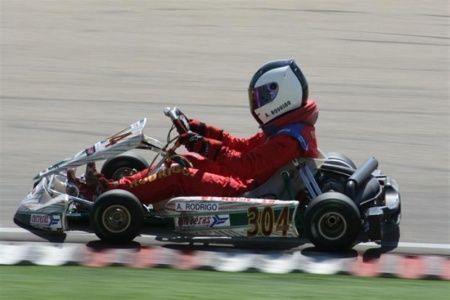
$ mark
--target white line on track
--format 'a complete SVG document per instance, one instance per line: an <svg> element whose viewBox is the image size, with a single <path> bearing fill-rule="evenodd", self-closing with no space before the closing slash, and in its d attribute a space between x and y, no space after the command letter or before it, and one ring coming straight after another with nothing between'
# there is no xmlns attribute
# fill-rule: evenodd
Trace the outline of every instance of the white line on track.
<svg viewBox="0 0 450 300"><path fill-rule="evenodd" d="M450 244L427 243L405 242L399 242L396 247L403 248L428 249L442 250L446 250L450 251ZM1 239L1 234L29 234L29 231L21 228L7 227L0 227L0 241ZM83 231L70 231L70 233L77 235L94 235ZM358 245L365 246L374 247L379 246L375 243L369 242L367 243L361 243ZM206 239L205 237L201 239Z"/></svg>

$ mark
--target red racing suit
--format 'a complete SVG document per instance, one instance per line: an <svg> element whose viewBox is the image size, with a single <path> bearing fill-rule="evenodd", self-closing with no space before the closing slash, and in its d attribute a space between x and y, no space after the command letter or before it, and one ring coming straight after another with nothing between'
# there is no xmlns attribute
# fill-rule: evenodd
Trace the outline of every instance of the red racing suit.
<svg viewBox="0 0 450 300"><path fill-rule="evenodd" d="M217 148L214 157L208 158L198 154L190 152L184 155L193 164L193 168L186 168L176 165L155 174L151 174L151 167L133 175L108 184L108 189L115 188L127 190L134 194L143 204L153 204L177 196L217 196L230 197L239 196L265 182L278 169L298 157L318 157L318 151L314 127L318 114L317 104L312 100L308 100L305 105L263 126L261 131L248 138L239 138L212 126L206 126L204 136L210 139Z"/></svg>

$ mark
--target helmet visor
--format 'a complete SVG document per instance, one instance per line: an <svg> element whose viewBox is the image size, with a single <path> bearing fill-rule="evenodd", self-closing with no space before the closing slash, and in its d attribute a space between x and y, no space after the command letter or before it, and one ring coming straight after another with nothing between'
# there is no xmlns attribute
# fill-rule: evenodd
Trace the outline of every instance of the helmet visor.
<svg viewBox="0 0 450 300"><path fill-rule="evenodd" d="M278 84L275 82L271 82L258 87L254 88L249 91L250 93L250 97L252 109L254 110L267 104L273 101L276 97L278 93Z"/></svg>

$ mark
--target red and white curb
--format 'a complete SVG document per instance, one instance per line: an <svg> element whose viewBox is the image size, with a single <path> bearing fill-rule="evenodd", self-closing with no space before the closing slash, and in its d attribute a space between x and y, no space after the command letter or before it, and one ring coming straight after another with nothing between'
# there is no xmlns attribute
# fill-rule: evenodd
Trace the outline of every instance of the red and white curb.
<svg viewBox="0 0 450 300"><path fill-rule="evenodd" d="M169 267L177 269L211 269L226 272L239 272L252 271L270 273L282 273L300 272L316 274L347 274L365 277L385 276L412 279L428 278L446 280L450 280L450 257L437 255L407 255L386 253L377 258L367 260L361 255L343 258L336 254L317 253L305 255L301 251L291 252L269 252L257 253L249 251L230 249L217 251L195 250L177 250L159 246L139 247L127 249L104 248L100 249L94 249L85 245L68 243L58 244L23 242L0 242L0 265L10 265L29 264L51 266L58 266L72 264L93 267L104 267L112 265L121 265L134 268Z"/></svg>

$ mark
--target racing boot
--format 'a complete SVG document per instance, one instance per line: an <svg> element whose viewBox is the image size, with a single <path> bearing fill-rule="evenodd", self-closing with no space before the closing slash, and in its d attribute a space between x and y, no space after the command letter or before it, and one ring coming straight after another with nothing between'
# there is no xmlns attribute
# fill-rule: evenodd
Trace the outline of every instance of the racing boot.
<svg viewBox="0 0 450 300"><path fill-rule="evenodd" d="M80 179L75 177L75 171L71 169L67 171L67 184L66 189L68 194L74 196L76 195L87 200L93 201L108 188L108 180L100 173L96 169L95 163L91 162L86 165L86 170L84 176L84 182Z"/></svg>
<svg viewBox="0 0 450 300"><path fill-rule="evenodd" d="M67 194L71 196L78 197L80 193L79 191L79 187L78 187L81 183L81 181L77 178L76 177L75 173L75 169L71 169L67 170L66 192Z"/></svg>
<svg viewBox="0 0 450 300"><path fill-rule="evenodd" d="M84 194L87 199L94 201L97 197L108 189L109 184L109 180L105 178L103 174L97 171L95 163L91 162L86 165L86 170L84 175L86 184L84 190L80 190L80 194Z"/></svg>

